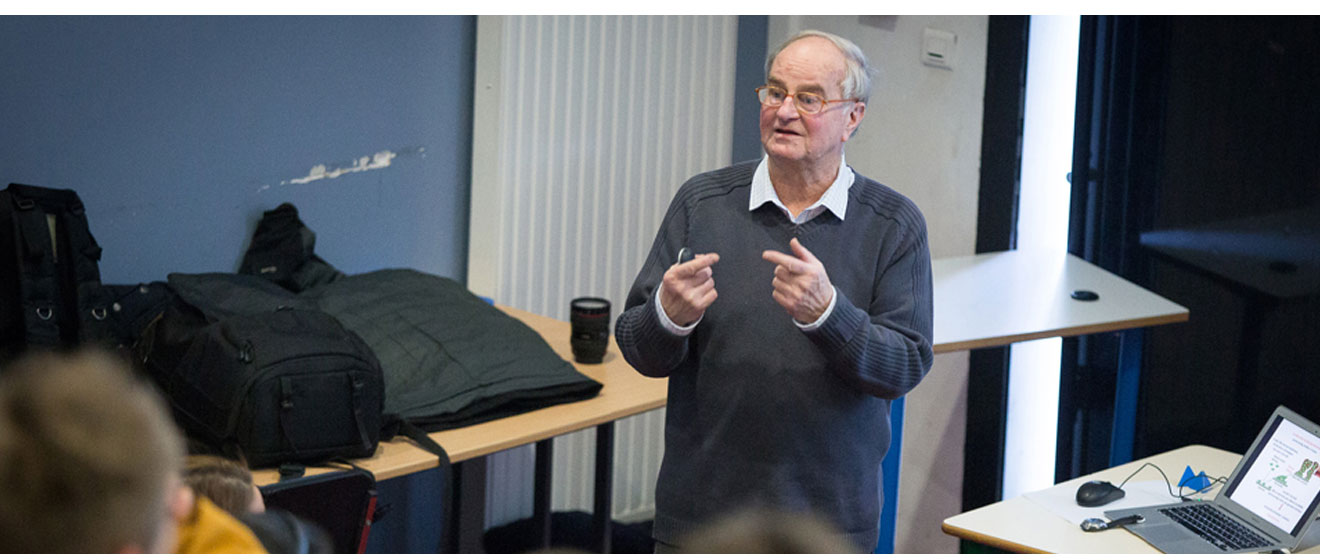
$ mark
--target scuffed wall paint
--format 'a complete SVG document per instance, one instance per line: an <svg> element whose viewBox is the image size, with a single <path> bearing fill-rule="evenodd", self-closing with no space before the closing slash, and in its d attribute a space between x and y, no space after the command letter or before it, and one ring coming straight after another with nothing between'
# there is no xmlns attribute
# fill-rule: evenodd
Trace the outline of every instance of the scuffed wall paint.
<svg viewBox="0 0 1320 560"><path fill-rule="evenodd" d="M334 179L346 174L387 168L391 166L395 158L417 155L425 156L425 148L421 147L401 149L397 152L389 150L383 150L369 156L364 156L345 163L333 164L318 164L312 167L306 176L281 181L277 184L281 186L294 184L301 185L324 179ZM271 184L265 184L258 188L257 193L271 188Z"/></svg>
<svg viewBox="0 0 1320 560"><path fill-rule="evenodd" d="M385 168L389 166L397 154L388 150L384 150L373 155L359 158L349 167L336 167L330 170L327 164L320 164L312 167L307 176L286 181L282 181L281 184L303 184L322 179L333 179L345 174Z"/></svg>

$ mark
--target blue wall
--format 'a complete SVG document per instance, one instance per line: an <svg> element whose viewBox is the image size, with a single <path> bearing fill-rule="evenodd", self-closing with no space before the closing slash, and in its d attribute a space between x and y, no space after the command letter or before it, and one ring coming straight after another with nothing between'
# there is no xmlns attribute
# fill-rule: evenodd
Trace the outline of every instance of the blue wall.
<svg viewBox="0 0 1320 560"><path fill-rule="evenodd" d="M475 17L344 18L340 17L2 17L0 29L0 185L16 182L76 190L84 201L92 230L104 250L100 273L107 284L161 280L170 272L235 271L260 213L288 200L298 207L304 221L318 234L317 254L349 274L389 267L409 267L465 281L469 202ZM382 482L382 502L395 508L374 530L370 544L373 551L435 551L438 545L438 511L431 506L443 485L438 472ZM312 166L353 168L357 159L385 151L397 154L386 167L296 185L290 180L308 176Z"/></svg>
<svg viewBox="0 0 1320 560"><path fill-rule="evenodd" d="M0 186L14 182L77 190L87 208L91 229L104 249L100 272L105 283L133 283L164 279L169 272L235 272L260 213L288 200L317 235L317 254L348 274L390 267L408 267L465 281L470 176L475 17L0 17ZM428 552L438 549L439 510L435 501L445 484L442 472L429 471L380 483L381 501L392 511L373 528L369 552ZM754 89L762 83L768 17L740 16L733 161L761 157ZM297 184L315 166L351 168L357 159L385 151L397 154L387 167Z"/></svg>
<svg viewBox="0 0 1320 560"><path fill-rule="evenodd" d="M0 185L16 182L77 190L86 205L92 231L104 248L102 280L112 284L163 279L168 272L235 271L260 213L288 200L299 208L304 221L318 234L317 254L349 274L389 267L409 267L465 281L471 147L470 143L475 17L2 17L0 25ZM307 176L314 166L353 168L355 160L382 152L397 154L386 167L296 185L289 181Z"/></svg>

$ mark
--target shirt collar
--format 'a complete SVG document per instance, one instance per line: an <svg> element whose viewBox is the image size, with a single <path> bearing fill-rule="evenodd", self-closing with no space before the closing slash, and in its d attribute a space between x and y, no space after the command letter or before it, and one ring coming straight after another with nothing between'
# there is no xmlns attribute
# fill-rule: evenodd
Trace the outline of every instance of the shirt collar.
<svg viewBox="0 0 1320 560"><path fill-rule="evenodd" d="M768 202L772 203L787 215L794 223L801 224L806 222L822 213L827 209L842 221L845 216L848 200L848 190L855 179L854 173L847 165L842 153L839 170L834 181L816 203L807 208L798 216L794 218L778 196L771 182L768 169L768 157L764 157L758 165L753 176L750 190L749 211L756 209Z"/></svg>

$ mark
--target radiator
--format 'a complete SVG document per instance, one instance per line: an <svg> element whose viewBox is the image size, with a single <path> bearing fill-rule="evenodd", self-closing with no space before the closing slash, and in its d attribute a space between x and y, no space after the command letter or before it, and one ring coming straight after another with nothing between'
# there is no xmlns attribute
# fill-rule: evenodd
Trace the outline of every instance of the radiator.
<svg viewBox="0 0 1320 560"><path fill-rule="evenodd" d="M478 25L473 134L472 207L469 248L468 285L472 291L508 305L566 321L573 297L589 295L609 298L616 318L631 282L641 266L671 198L683 181L697 173L728 165L731 152L737 17L729 16L481 16ZM619 421L615 431L613 515L620 520L646 519L654 512L654 486L663 450L664 413L660 410ZM487 528L532 515L533 451L531 445L493 455L488 463ZM595 430L557 437L554 444L552 509L590 510L592 505Z"/></svg>

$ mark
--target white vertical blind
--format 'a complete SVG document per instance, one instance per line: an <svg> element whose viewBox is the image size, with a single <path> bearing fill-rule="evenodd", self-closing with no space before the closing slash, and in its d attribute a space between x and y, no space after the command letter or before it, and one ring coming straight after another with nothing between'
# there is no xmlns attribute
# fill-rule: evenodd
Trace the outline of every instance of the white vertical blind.
<svg viewBox="0 0 1320 560"><path fill-rule="evenodd" d="M735 16L482 16L479 20L473 132L473 186L469 250L469 289L494 301L567 321L570 299L589 294L610 299L616 318L633 278L641 266L671 197L685 179L700 172L728 165L731 153L733 92L737 33ZM615 517L641 517L653 511L654 482L663 448L663 410L621 421L616 429L614 505ZM495 455L490 461L487 526L499 525L531 514L531 446ZM591 509L593 475L594 430L555 439L553 509Z"/></svg>

